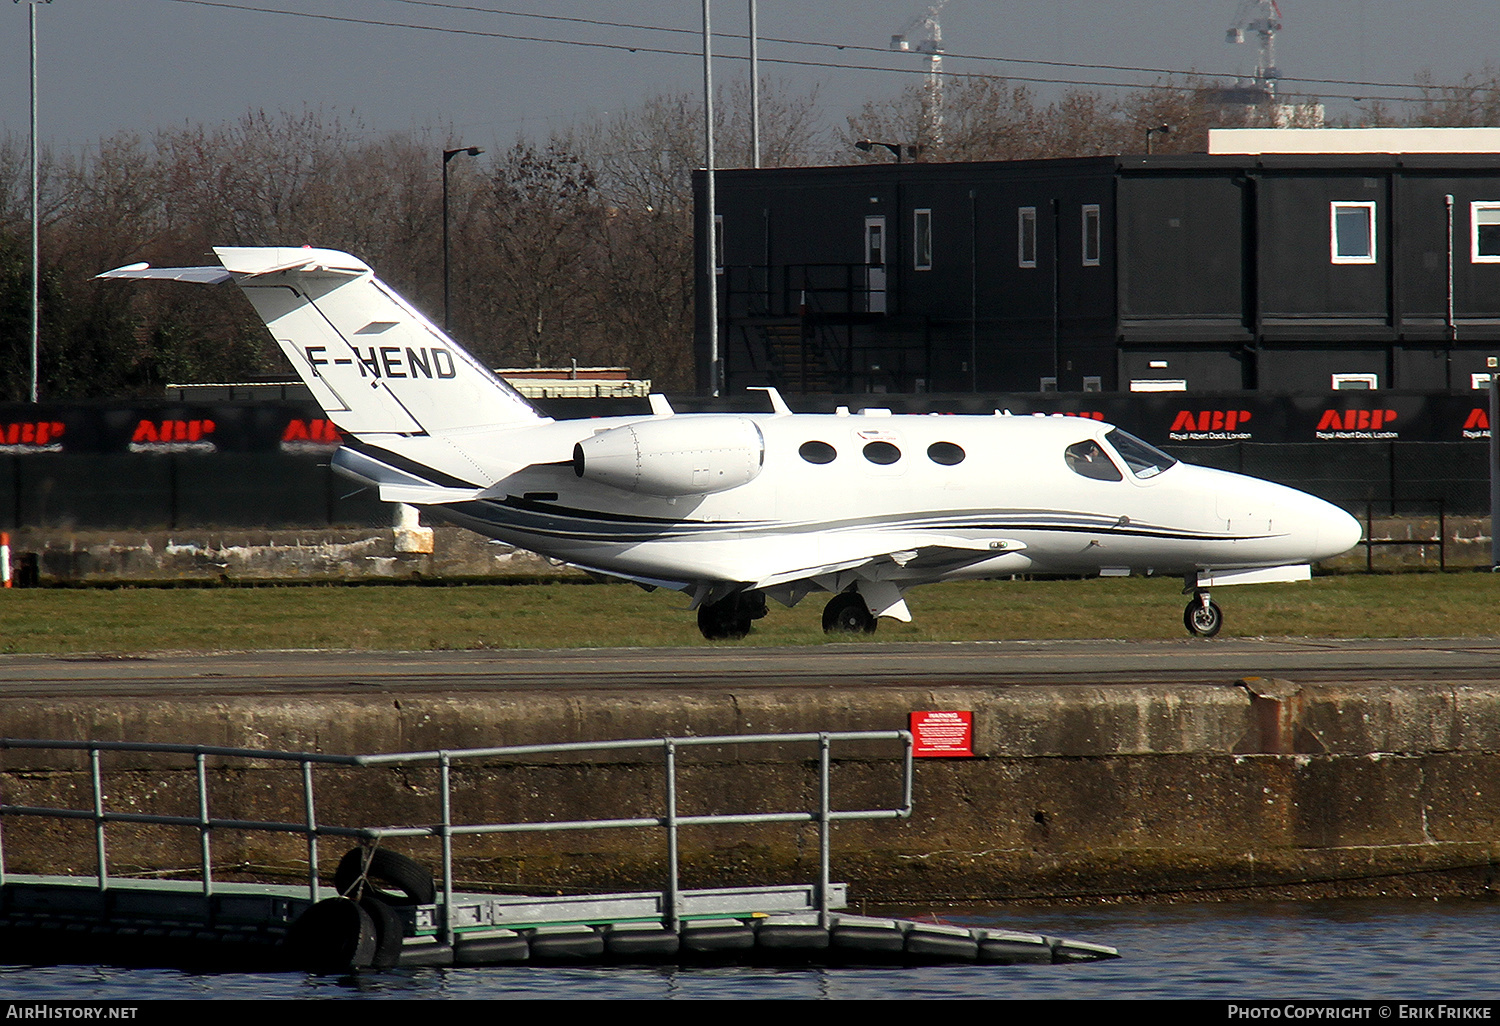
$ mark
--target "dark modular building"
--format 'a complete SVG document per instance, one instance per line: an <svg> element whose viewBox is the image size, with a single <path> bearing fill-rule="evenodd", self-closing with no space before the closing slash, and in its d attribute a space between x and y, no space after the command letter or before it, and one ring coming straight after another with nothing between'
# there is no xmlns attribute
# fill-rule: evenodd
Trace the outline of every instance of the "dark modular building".
<svg viewBox="0 0 1500 1026"><path fill-rule="evenodd" d="M1465 390L1481 384L1500 353L1500 154L1365 153L1139 156L977 163L915 163L717 172L719 353L725 390L769 383L791 393L1241 390L1301 392L1348 388ZM703 172L698 173L698 353L700 383L710 383Z"/></svg>

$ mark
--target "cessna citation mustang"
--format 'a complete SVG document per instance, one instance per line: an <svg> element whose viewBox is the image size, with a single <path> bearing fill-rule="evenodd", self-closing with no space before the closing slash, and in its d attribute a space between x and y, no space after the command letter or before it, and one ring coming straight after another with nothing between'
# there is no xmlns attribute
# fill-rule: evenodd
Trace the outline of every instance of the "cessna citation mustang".
<svg viewBox="0 0 1500 1026"><path fill-rule="evenodd" d="M815 591L829 592L822 623L827 631L871 632L880 616L910 621L903 593L917 584L1028 573L1180 575L1192 596L1183 617L1190 633L1212 637L1223 623L1211 586L1307 579L1311 562L1343 553L1361 538L1358 521L1328 502L1277 484L1180 462L1112 425L1074 417L900 415L881 410L795 415L774 390L766 389L772 413L677 415L663 396L652 395L650 416L558 421L543 416L347 253L311 248L216 248L222 267L154 269L139 263L100 276L238 283L330 419L347 435L331 465L389 502L414 504L434 516L582 569L690 594L702 634L711 639L744 636L773 599L789 607Z"/></svg>

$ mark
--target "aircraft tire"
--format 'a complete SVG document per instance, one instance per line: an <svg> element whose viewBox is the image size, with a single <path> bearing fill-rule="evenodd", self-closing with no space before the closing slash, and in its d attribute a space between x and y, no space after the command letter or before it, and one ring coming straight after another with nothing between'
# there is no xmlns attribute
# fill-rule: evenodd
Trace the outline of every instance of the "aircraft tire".
<svg viewBox="0 0 1500 1026"><path fill-rule="evenodd" d="M744 601L741 595L733 595L720 601L700 606L698 613L698 627L706 640L723 640L743 638L750 633L754 611L752 605ZM760 609L764 610L764 598Z"/></svg>
<svg viewBox="0 0 1500 1026"><path fill-rule="evenodd" d="M877 620L870 612L862 596L855 592L845 592L834 596L825 607L822 618L823 627L826 633L869 634L876 632Z"/></svg>
<svg viewBox="0 0 1500 1026"><path fill-rule="evenodd" d="M1196 596L1187 605L1184 611L1184 625L1190 633L1196 636L1208 638L1218 634L1223 624L1223 613L1218 605L1210 600L1205 607L1200 598Z"/></svg>

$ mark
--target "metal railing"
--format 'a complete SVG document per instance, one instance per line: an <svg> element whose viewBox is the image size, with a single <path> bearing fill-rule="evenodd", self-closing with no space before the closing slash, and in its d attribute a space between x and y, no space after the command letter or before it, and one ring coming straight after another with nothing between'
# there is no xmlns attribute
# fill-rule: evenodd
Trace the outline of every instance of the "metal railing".
<svg viewBox="0 0 1500 1026"><path fill-rule="evenodd" d="M110 889L106 828L111 823L194 828L199 834L199 869L204 897L214 895L211 836L216 829L301 835L307 839L309 899L319 901L319 838L352 838L371 845L387 838L437 838L441 847L444 939L451 944L454 930L446 910L453 908L453 838L491 834L658 827L666 830L668 879L663 894L663 925L675 931L681 906L678 833L685 826L816 823L819 828L819 878L816 886L821 924L829 924L831 826L838 821L908 819L912 811L913 747L909 731L897 730L686 737L531 745L350 756L163 743L0 739L0 749L87 752L92 800L88 809L0 804L0 819L24 817L85 821L93 824L96 886L101 892ZM467 823L453 821L452 769L458 762L558 754L644 751L661 751L665 807L656 815L597 819ZM681 749L699 747L814 743L818 746L818 806L812 809L775 812L679 815L677 755ZM313 767L369 768L436 764L441 779L437 822L378 826L331 825L318 822ZM210 814L207 762L210 757L295 764L300 769L303 816L301 822L221 819ZM196 812L192 816L108 810L101 757L109 751L193 756L196 780ZM834 810L831 795L832 746L837 742L872 742L899 741L903 745L901 803L896 809ZM0 884L6 883L4 833L0 830Z"/></svg>
<svg viewBox="0 0 1500 1026"><path fill-rule="evenodd" d="M1365 507L1365 528L1362 539L1356 544L1364 546L1366 559L1366 573L1374 573L1374 552L1377 547L1391 547L1414 546L1424 549L1435 546L1438 552L1440 572L1446 572L1447 556L1447 518L1444 499L1438 498L1419 505L1436 508L1437 529L1435 537L1376 537L1374 503L1367 503ZM1397 502L1390 501L1391 516L1395 518Z"/></svg>

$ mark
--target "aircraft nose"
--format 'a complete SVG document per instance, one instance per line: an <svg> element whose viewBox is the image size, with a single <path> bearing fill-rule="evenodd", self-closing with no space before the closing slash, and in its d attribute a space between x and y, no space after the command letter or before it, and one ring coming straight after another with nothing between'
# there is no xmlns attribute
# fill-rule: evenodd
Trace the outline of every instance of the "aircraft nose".
<svg viewBox="0 0 1500 1026"><path fill-rule="evenodd" d="M1279 492L1276 515L1296 550L1298 561L1313 562L1341 555L1359 543L1363 533L1361 523L1343 509L1322 499L1300 491L1288 489Z"/></svg>
<svg viewBox="0 0 1500 1026"><path fill-rule="evenodd" d="M1321 554L1318 558L1331 558L1344 553L1355 547L1361 540L1363 533L1362 525L1357 519L1344 510L1330 503L1325 503L1319 523L1317 538Z"/></svg>

